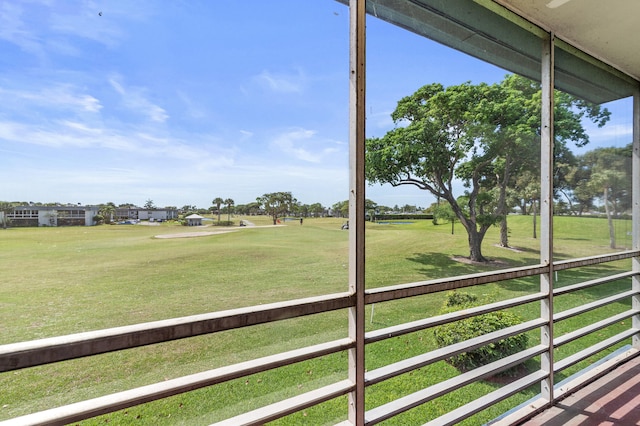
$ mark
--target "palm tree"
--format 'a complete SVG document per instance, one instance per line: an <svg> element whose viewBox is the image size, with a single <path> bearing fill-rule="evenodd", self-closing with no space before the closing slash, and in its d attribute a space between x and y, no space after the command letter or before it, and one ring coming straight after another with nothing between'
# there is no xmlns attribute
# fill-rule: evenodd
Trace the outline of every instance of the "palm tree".
<svg viewBox="0 0 640 426"><path fill-rule="evenodd" d="M113 221L114 215L116 212L116 208L114 203L112 202L108 202L108 203L101 207L99 212L101 213L104 219L105 223L110 223Z"/></svg>
<svg viewBox="0 0 640 426"><path fill-rule="evenodd" d="M216 206L218 217L218 224L220 221L220 206L225 202L222 198L218 197L211 202Z"/></svg>
<svg viewBox="0 0 640 426"><path fill-rule="evenodd" d="M223 201L227 205L228 217L228 222L230 222L231 206L235 205L234 204L234 200L229 198Z"/></svg>

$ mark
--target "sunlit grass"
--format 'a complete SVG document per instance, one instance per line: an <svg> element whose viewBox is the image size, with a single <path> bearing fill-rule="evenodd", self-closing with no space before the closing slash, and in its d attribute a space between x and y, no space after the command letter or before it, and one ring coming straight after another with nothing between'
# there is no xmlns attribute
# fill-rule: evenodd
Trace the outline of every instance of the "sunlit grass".
<svg viewBox="0 0 640 426"><path fill-rule="evenodd" d="M348 281L348 232L339 229L344 219L328 218L283 223L287 226L245 228L229 233L194 238L158 239L156 235L195 231L177 225L0 229L0 261L5 266L0 287L0 344L20 341L344 291ZM336 312L194 338L19 371L0 374L0 415L3 419L275 353L347 336L347 312ZM434 226L429 220L403 225L366 224L366 284L370 288L539 263L538 239L533 238L531 217L509 217L510 240L514 249L498 248L498 228L491 228L483 246L484 255L494 261L487 265L471 265L454 259L468 254L465 231L457 223L452 236L450 225ZM339 354L144 405L85 422L92 425L108 421L118 424L207 424L347 377L346 354ZM554 245L562 250L561 257L576 253L575 257L600 253L609 244L605 220L581 218L556 218L556 225L561 231ZM368 306L366 328L372 330L435 315L442 305L443 293ZM457 374L454 368L441 362L367 389L368 409ZM367 349L367 369L373 369L435 348L430 330L370 345ZM346 416L346 399L342 398L282 419L279 424L332 424ZM538 278L513 280L467 289L485 300L500 300L537 291ZM393 424L419 424L461 404L458 393L421 406L389 422ZM557 298L556 311L590 302L629 283L616 283ZM557 285L566 285L629 266L627 261L616 265L560 272ZM489 420L535 394L535 388L483 413L468 424ZM593 344L611 329L557 350L558 359L580 346ZM469 398L482 395L499 385L482 382L464 389ZM513 309L526 320L540 315L539 303ZM583 326L586 319L578 317L558 324L558 334ZM623 302L593 313L602 317L629 308ZM256 225L271 225L270 217L250 217ZM531 334L531 345L539 340L537 332ZM214 231L217 226L197 230Z"/></svg>

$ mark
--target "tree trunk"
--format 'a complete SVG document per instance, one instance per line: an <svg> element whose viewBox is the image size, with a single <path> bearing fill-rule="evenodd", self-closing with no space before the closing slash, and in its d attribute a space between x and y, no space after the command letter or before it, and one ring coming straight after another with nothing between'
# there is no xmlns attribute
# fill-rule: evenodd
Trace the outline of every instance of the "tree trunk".
<svg viewBox="0 0 640 426"><path fill-rule="evenodd" d="M537 217L536 200L534 199L532 200L533 220L533 238L536 239L537 237Z"/></svg>
<svg viewBox="0 0 640 426"><path fill-rule="evenodd" d="M509 247L508 238L507 216L505 215L503 219L501 220L500 225L500 246L503 247Z"/></svg>
<svg viewBox="0 0 640 426"><path fill-rule="evenodd" d="M470 260L477 262L485 262L488 260L482 255L481 248L481 244L482 240L480 235L478 231L475 228L467 229L468 233L468 238L470 254Z"/></svg>
<svg viewBox="0 0 640 426"><path fill-rule="evenodd" d="M615 233L612 215L608 200L608 188L604 188L604 192L603 196L604 200L604 205L608 223L610 240L610 248L614 249L616 248Z"/></svg>
<svg viewBox="0 0 640 426"><path fill-rule="evenodd" d="M484 232L478 232L477 225L475 219L475 213L471 207L471 200L470 203L470 217L466 217L462 210L450 191L445 198L450 204L455 215L463 226L468 234L468 240L470 253L469 257L471 261L481 262L485 262L488 260L483 257L481 250L481 244L484 236ZM477 191L472 191L472 197L477 196ZM474 182L474 188L477 188L477 182Z"/></svg>
<svg viewBox="0 0 640 426"><path fill-rule="evenodd" d="M504 175L501 183L498 176L498 182L500 182L500 188L498 204L498 214L503 216L500 225L500 247L509 247L508 239L507 220L507 214L508 214L506 202L506 193L507 183L510 176L510 172L511 156L507 153L505 160L505 164Z"/></svg>

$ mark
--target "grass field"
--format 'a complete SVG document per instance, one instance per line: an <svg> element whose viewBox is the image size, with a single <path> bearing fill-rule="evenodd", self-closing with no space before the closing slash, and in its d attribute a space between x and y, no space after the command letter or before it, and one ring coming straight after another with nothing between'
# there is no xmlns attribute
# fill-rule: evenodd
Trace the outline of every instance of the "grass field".
<svg viewBox="0 0 640 426"><path fill-rule="evenodd" d="M168 223L157 226L110 226L55 228L29 228L0 230L0 264L4 265L0 285L0 344L41 338L337 292L347 291L348 233L339 229L343 219L327 218L285 223L278 227L247 227L228 233L192 238L159 239L154 236L194 231ZM146 347L30 369L0 374L0 420L73 402L345 336L347 332L346 312L336 312ZM539 240L532 238L532 217L509 217L510 241L516 250L498 248L497 228L491 229L483 245L483 254L494 261L488 265L472 265L453 259L468 254L465 231L457 224L453 236L449 225L435 226L428 220L402 225L366 224L366 281L369 288L522 265L539 263ZM346 354L337 354L93 419L83 424L206 424L346 377ZM600 219L559 217L554 220L556 258L568 258L610 252L606 221ZM368 407L373 407L458 374L449 364L439 363L366 389ZM368 329L377 329L438 314L444 295L440 294L374 305L367 323ZM368 370L435 348L430 330L370 345L367 349ZM482 382L413 410L384 424L417 424L499 387L499 383ZM278 424L333 424L346 416L346 399L339 399L281 420ZM539 280L526 278L469 289L486 301L504 299L535 291ZM621 282L557 298L556 311L596 300L629 284ZM557 277L557 285L566 285L631 266L628 261L619 264L564 272ZM480 414L467 424L477 424L495 417L538 392L534 388ZM609 329L557 350L558 359L601 338ZM589 313L589 322L629 308L624 302ZM618 247L630 247L629 223L616 222ZM557 324L557 335L581 326L582 317ZM539 315L539 304L516 309L525 320ZM270 218L251 218L256 225L269 225ZM537 332L531 335L532 345L538 339Z"/></svg>

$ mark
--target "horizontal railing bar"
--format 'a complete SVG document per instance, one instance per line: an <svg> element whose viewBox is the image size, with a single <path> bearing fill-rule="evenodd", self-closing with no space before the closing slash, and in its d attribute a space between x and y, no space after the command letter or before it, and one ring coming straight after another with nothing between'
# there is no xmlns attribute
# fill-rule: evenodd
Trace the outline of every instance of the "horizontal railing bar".
<svg viewBox="0 0 640 426"><path fill-rule="evenodd" d="M489 333L420 355L410 358L370 371L365 374L365 385L369 386L391 378L425 366L451 357L458 354L470 351L488 344L497 341L543 326L547 322L539 318L530 321Z"/></svg>
<svg viewBox="0 0 640 426"><path fill-rule="evenodd" d="M263 407L214 424L211 426L243 426L262 425L267 422L272 421L304 409L324 402L346 394L350 392L355 388L355 384L349 380L344 380L339 382Z"/></svg>
<svg viewBox="0 0 640 426"><path fill-rule="evenodd" d="M377 288L367 290L365 296L365 303L368 304L393 300L451 290L519 278L540 275L549 271L549 265L540 264L528 266L459 276L397 285Z"/></svg>
<svg viewBox="0 0 640 426"><path fill-rule="evenodd" d="M493 362L423 389L370 410L365 413L365 424L372 425L378 423L448 393L461 388L469 384L503 371L520 364L546 351L547 347L543 345L536 346Z"/></svg>
<svg viewBox="0 0 640 426"><path fill-rule="evenodd" d="M274 303L251 307L190 316L62 336L4 345L0 346L0 372L4 372L29 367L148 345L276 321L347 308L354 305L354 299L351 293L341 293Z"/></svg>
<svg viewBox="0 0 640 426"><path fill-rule="evenodd" d="M347 292L139 324L10 344L0 345L0 372L8 371L207 334L342 309L354 306L354 295ZM348 338L270 356L105 396L4 421L0 425L43 424L65 424L260 372L352 348L354 342ZM369 304L542 274L549 271L549 266L542 264L372 289L366 292L365 302ZM480 347L494 341L544 325L543 319L537 319L457 344L375 370L365 375L368 386L439 360ZM353 391L354 383L345 380L230 419L219 424L261 424ZM484 313L541 300L545 295L538 293L522 297L374 331L366 334L367 344ZM639 329L630 329L557 362L553 372L559 372L623 340L639 333ZM428 400L511 366L504 363L508 356L494 371L489 368L493 363L457 377L455 382L444 381L415 394L431 389L437 393ZM554 262L555 271L598 264L640 256L639 250ZM554 347L562 345L639 313L631 310L580 329L556 339ZM560 313L555 316L556 322L638 294L638 291L629 291ZM640 273L631 271L556 289L554 296L634 276ZM464 409L467 416L476 412L474 407L486 406L483 398L441 417L442 422L455 417L458 410Z"/></svg>
<svg viewBox="0 0 640 426"><path fill-rule="evenodd" d="M622 341L635 335L640 332L640 329L631 328L587 348L568 357L558 361L554 365L554 373L557 373L601 351Z"/></svg>
<svg viewBox="0 0 640 426"><path fill-rule="evenodd" d="M88 400L27 415L9 420L5 422L0 422L0 426L53 425L63 425L127 408L163 398L187 392L265 371L346 350L354 347L354 342L350 339L346 338L338 340L268 356L203 372L168 380L161 382Z"/></svg>
<svg viewBox="0 0 640 426"><path fill-rule="evenodd" d="M625 292L620 293L586 304L554 314L554 323L559 322L578 315L607 305L633 296L640 293L636 290L630 290Z"/></svg>
<svg viewBox="0 0 640 426"><path fill-rule="evenodd" d="M424 424L423 426L448 426L456 424L460 421L514 395L515 394L541 381L546 378L547 374L543 370L538 370L533 373L521 378L469 403L462 406Z"/></svg>
<svg viewBox="0 0 640 426"><path fill-rule="evenodd" d="M611 282L623 279L632 277L640 274L640 271L627 271L622 273L595 279L579 283L558 288L553 290L554 296L559 296L568 293Z"/></svg>
<svg viewBox="0 0 640 426"><path fill-rule="evenodd" d="M365 343L368 344L414 332L451 322L499 310L513 307L537 301L547 296L543 293L533 294L494 303L445 314L430 318L415 321L381 329L372 331L365 334Z"/></svg>
<svg viewBox="0 0 640 426"><path fill-rule="evenodd" d="M606 318L598 322L594 323L558 337L553 340L554 348L556 348L573 341L599 330L631 317L640 313L638 310L629 310L619 314Z"/></svg>
<svg viewBox="0 0 640 426"><path fill-rule="evenodd" d="M598 255L581 258L564 260L553 262L554 270L557 271L575 268L616 261L640 256L640 250L628 250L619 252L601 255Z"/></svg>

